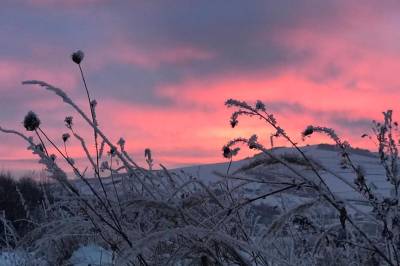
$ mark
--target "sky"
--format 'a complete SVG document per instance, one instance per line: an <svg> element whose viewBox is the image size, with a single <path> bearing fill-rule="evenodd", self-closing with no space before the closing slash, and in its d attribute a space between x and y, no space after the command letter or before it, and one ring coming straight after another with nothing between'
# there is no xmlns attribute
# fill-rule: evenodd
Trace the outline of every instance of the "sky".
<svg viewBox="0 0 400 266"><path fill-rule="evenodd" d="M329 141L327 137L317 136L302 142L301 131L309 124L332 127L346 140L356 146L374 149L374 143L360 137L363 133L370 133L372 119L381 119L382 111L393 108L395 117L399 110L400 96L400 30L400 1L306 0L293 1L187 0L162 1L92 0L2 0L0 14L0 126L24 131L22 120L29 110L36 112L42 121L42 128L58 145L62 145L61 135L68 131L64 126L64 116L73 116L78 133L88 138L89 145L93 148L92 132L77 114L54 95L32 86L20 85L23 80L42 80L61 88L86 111L89 112L78 67L71 61L70 54L79 49L86 53L82 65L91 94L98 101L97 112L100 128L116 143L121 136L126 140L126 147L134 159L143 164L144 148L151 148L156 163L162 163L169 167L223 161L220 148L233 137L248 137L256 132L267 147L272 129L256 119L242 119L236 129L229 128L230 111L223 105L226 99L233 98L253 103L257 100L262 100L281 126L302 145ZM26 148L26 144L15 136L0 134L0 170L37 169L35 158ZM68 144L69 154L79 159L83 155L77 140L72 140ZM242 151L241 156L248 156L250 152Z"/></svg>

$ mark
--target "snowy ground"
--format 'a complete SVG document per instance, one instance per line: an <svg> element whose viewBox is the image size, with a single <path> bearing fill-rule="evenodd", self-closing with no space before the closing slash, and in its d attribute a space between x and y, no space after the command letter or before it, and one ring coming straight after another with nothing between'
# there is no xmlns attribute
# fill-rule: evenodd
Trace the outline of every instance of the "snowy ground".
<svg viewBox="0 0 400 266"><path fill-rule="evenodd" d="M71 266L112 266L112 253L100 247L93 245L87 245L81 247L73 253L71 257L68 262L69 262ZM39 260L34 260L32 255L27 253L19 252L0 252L0 265L3 266L49 266L45 261Z"/></svg>
<svg viewBox="0 0 400 266"><path fill-rule="evenodd" d="M325 181L334 193L346 201L350 201L360 209L364 211L369 211L370 209L355 191L350 188L345 182L353 184L355 176L350 169L342 169L340 162L340 156L337 150L332 149L332 147L323 145L314 145L301 148L303 151L315 161L332 171L341 176L342 180L325 171L321 172ZM383 196L390 195L390 187L385 178L385 172L376 155L370 152L357 150L350 154L355 165L362 165L365 171L368 185L374 188L376 193ZM100 247L91 245L81 247L75 251L69 261L73 266L100 265L112 265L112 254L108 251ZM228 167L228 163L211 164L171 170L176 173L184 172L206 183L222 180L214 172L226 173ZM0 266L6 266L33 265L42 266L47 265L42 261L32 261L29 254L14 252L4 252L0 254ZM288 193L285 197L288 207L309 199L311 195L301 195L293 193ZM286 169L279 166L261 166L257 168L258 173L267 173L271 172L285 174ZM234 173L239 168L249 163L255 159L247 159L231 163L230 173ZM282 204L282 197L278 195L262 200L270 206L273 206ZM279 148L272 151L276 154L296 154L295 150L291 148ZM260 190L260 185L248 187L248 196L254 196L259 194ZM249 171L236 174L242 177L251 177L254 173ZM123 177L115 176L114 180L117 185L121 185ZM111 188L112 182L111 178L106 178L105 183ZM304 174L312 176L311 170L302 169ZM261 190L264 192L269 189L273 190L273 186L269 188L264 186Z"/></svg>

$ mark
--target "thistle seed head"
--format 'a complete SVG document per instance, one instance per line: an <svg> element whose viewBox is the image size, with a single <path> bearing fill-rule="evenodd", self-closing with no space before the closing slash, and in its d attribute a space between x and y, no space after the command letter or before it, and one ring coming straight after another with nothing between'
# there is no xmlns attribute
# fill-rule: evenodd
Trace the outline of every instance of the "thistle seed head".
<svg viewBox="0 0 400 266"><path fill-rule="evenodd" d="M231 153L231 149L229 147L225 146L223 148L223 157L228 158L229 158Z"/></svg>
<svg viewBox="0 0 400 266"><path fill-rule="evenodd" d="M29 111L25 117L23 122L24 126L25 127L27 131L33 131L37 129L40 125L40 120L36 114L32 111Z"/></svg>
<svg viewBox="0 0 400 266"><path fill-rule="evenodd" d="M80 50L79 50L75 52L71 55L72 61L79 65L82 61L84 57L84 53Z"/></svg>
<svg viewBox="0 0 400 266"><path fill-rule="evenodd" d="M70 134L68 133L64 133L62 136L62 140L65 142L70 138Z"/></svg>

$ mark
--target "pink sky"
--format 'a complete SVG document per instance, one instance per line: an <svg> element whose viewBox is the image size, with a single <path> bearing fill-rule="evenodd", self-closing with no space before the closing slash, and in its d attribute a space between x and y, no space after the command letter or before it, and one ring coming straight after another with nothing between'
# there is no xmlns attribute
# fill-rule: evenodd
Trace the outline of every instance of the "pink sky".
<svg viewBox="0 0 400 266"><path fill-rule="evenodd" d="M393 109L396 117L400 101L400 80L397 73L400 68L400 7L397 1L348 1L232 1L228 3L211 1L179 1L151 3L144 1L82 1L23 0L6 1L0 11L0 34L7 37L0 44L0 126L24 131L21 121L28 110L33 110L41 117L43 129L61 145L61 134L67 131L63 122L65 116L74 115L79 133L90 138L91 132L73 112L54 96L34 87L21 85L21 80L32 79L43 80L62 88L87 111L87 105L77 66L70 59L70 54L77 49L85 50L86 56L82 65L86 73L90 90L98 102L98 115L101 129L115 142L121 137L126 138L128 150L137 161L143 163L143 149L152 148L156 162L172 167L183 165L223 161L220 148L231 138L257 133L265 144L269 143L270 129L257 120L243 120L235 130L229 127L230 111L223 106L227 98L235 98L253 103L257 100L265 101L268 110L275 115L279 123L296 141L301 141L300 133L309 124L332 127L353 145L373 149L373 144L359 137L364 133L369 133L372 119L380 119L382 110ZM35 159L25 148L25 144L15 137L0 134L0 169L18 170L37 167L29 161ZM82 156L77 140L69 143L69 152L77 158ZM302 144L329 142L327 138L320 136L307 141ZM243 151L241 157L251 154Z"/></svg>

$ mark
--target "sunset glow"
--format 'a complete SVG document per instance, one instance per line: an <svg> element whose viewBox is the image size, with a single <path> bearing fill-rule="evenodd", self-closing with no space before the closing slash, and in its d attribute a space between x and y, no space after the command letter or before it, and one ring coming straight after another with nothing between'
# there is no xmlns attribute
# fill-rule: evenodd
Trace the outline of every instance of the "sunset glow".
<svg viewBox="0 0 400 266"><path fill-rule="evenodd" d="M61 135L68 130L64 126L64 116L73 115L78 133L90 139L93 133L76 114L57 97L33 86L20 85L23 80L42 80L65 90L85 111L89 112L78 68L70 59L71 52L82 49L86 55L82 66L87 75L88 86L98 103L97 109L100 128L116 142L121 136L126 140L128 152L142 164L144 148L151 148L156 163L162 163L168 167L225 161L221 154L221 147L232 138L257 133L264 144L268 146L271 129L258 120L240 120L238 127L233 130L229 124L230 110L223 105L226 99L233 98L253 103L257 100L262 100L281 126L302 145L330 141L325 136L315 136L302 143L301 132L309 124L331 127L354 146L375 149L373 142L361 138L362 133L370 133L372 119L381 119L381 112L393 108L395 119L400 111L400 30L399 1L393 1L291 1L253 1L247 5L244 1L166 1L156 3L144 1L70 0L55 1L49 0L6 0L0 11L0 33L3 37L0 45L0 126L24 131L21 121L28 110L33 110L39 115L45 131L61 145ZM23 142L14 136L0 134L0 170L38 169L34 157ZM83 155L78 142L74 140L68 144L69 154L79 159ZM252 153L245 151L238 157L242 158ZM285 145L284 141L278 141L277 145Z"/></svg>

